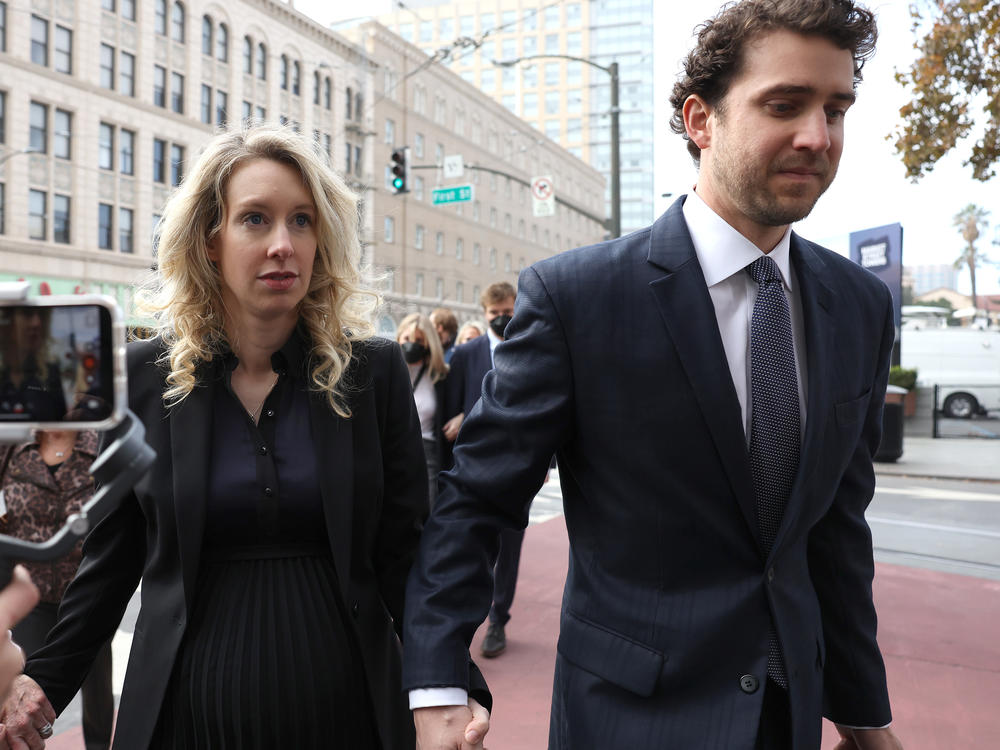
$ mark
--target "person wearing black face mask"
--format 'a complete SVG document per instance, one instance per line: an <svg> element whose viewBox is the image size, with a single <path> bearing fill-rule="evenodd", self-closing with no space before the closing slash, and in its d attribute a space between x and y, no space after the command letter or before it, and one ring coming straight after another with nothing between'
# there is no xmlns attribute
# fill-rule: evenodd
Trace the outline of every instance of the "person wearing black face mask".
<svg viewBox="0 0 1000 750"><path fill-rule="evenodd" d="M426 461L430 503L432 508L437 492L437 476L442 467L450 462L451 443L443 437L445 398L445 380L449 366L445 363L439 338L429 318L419 313L413 313L404 318L397 329L397 341L400 345L409 370L414 399L420 421Z"/></svg>
<svg viewBox="0 0 1000 750"><path fill-rule="evenodd" d="M488 326L487 334L455 348L450 365L451 369L448 380L446 413L449 417L444 426L444 435L448 441L454 441L464 420L480 397L484 377L493 367L493 353L499 343L504 340L505 329L513 317L516 295L516 289L508 282L498 282L487 287L481 298L482 309ZM499 656L506 648L505 626L510 618L509 609L513 602L524 530L506 530L501 531L501 544L494 571L493 603L489 615L489 626L482 645L482 654L489 658Z"/></svg>

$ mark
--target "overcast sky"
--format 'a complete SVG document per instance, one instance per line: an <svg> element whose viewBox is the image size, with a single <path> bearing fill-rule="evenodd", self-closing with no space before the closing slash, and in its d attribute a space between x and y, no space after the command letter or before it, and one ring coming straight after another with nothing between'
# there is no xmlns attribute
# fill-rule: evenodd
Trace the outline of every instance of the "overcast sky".
<svg viewBox="0 0 1000 750"><path fill-rule="evenodd" d="M991 210L989 233L979 241L978 249L1000 261L1000 248L990 244L1000 228L1000 176L985 184L972 179L971 168L961 165L969 147L940 161L933 173L914 184L906 178L892 143L886 138L898 123L898 110L908 99L906 90L894 81L894 71L906 69L916 54L907 0L877 0L869 5L878 15L880 36L877 54L866 66L857 102L846 117L846 144L837 179L811 215L794 228L802 235L847 255L849 232L900 222L904 229L903 260L906 265L954 262L965 244L952 224L953 217L970 202ZM697 177L681 138L670 132L667 98L681 60L691 46L694 27L721 8L720 0L689 0L685 2L656 2L656 82L655 101L650 103L656 114L655 168L657 196L670 191L675 196L689 190ZM339 9L347 9L339 17L356 14L358 5L336 0L296 0L294 7L324 23L333 20ZM1000 293L1000 270L995 266L977 272L978 293ZM959 275L959 290L968 293L970 288L967 269ZM657 210L664 210L672 199L660 199Z"/></svg>

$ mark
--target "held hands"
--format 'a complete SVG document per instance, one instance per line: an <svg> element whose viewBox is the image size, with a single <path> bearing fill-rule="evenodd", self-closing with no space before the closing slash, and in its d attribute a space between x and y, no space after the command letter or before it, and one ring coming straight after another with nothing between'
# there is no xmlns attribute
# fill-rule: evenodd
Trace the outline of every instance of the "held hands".
<svg viewBox="0 0 1000 750"><path fill-rule="evenodd" d="M444 436L448 441L453 442L456 438L460 428L464 420L464 411L449 420L443 425L442 430Z"/></svg>
<svg viewBox="0 0 1000 750"><path fill-rule="evenodd" d="M484 750L483 740L489 729L489 712L471 697L467 706L441 706L414 709L413 714L417 737L416 750Z"/></svg>
<svg viewBox="0 0 1000 750"><path fill-rule="evenodd" d="M57 715L37 682L24 674L16 678L0 714L0 750L39 750L45 746L44 740L51 736L51 726Z"/></svg>
<svg viewBox="0 0 1000 750"><path fill-rule="evenodd" d="M839 725L835 725L842 738L833 750L903 750L903 745L890 728L874 729L853 729Z"/></svg>
<svg viewBox="0 0 1000 750"><path fill-rule="evenodd" d="M11 582L0 593L0 700L6 697L8 689L16 676L20 674L24 664L23 652L9 637L9 630L35 607L39 598L39 592L31 581L25 568L17 565L13 571ZM4 639L2 635L4 631L8 631L8 636Z"/></svg>

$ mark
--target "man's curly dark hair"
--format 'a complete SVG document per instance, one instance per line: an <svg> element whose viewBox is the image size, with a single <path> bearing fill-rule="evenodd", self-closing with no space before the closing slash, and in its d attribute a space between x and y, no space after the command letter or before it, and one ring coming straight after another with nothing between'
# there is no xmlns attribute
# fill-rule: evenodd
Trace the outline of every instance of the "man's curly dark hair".
<svg viewBox="0 0 1000 750"><path fill-rule="evenodd" d="M691 94L697 94L712 106L718 106L725 96L732 81L740 72L744 51L749 43L770 31L785 30L826 39L841 49L850 50L853 56L855 85L860 82L863 65L874 53L877 36L874 14L851 0L742 0L725 5L717 16L699 26L696 45L686 58L683 74L674 85L670 99L674 112L670 122L671 129L685 138L688 150L697 165L700 161L700 148L687 136L683 118L683 104Z"/></svg>

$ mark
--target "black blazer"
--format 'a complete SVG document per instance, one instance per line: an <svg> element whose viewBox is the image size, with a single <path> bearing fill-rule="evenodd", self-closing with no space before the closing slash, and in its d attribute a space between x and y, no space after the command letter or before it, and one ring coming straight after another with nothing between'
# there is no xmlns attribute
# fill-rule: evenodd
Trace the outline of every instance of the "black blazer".
<svg viewBox="0 0 1000 750"><path fill-rule="evenodd" d="M580 750L650 746L707 750L753 750L761 706L770 626L778 632L787 666L795 750L819 748L822 715L853 726L884 726L891 718L872 598L873 554L864 512L874 492L873 452L877 450L894 328L890 295L884 284L854 263L792 234L791 257L801 296L807 357L807 412L800 466L780 528L769 554L760 543L743 422L711 300L682 212L682 198L651 227L625 237L544 260L521 273L514 319L455 448L455 468L445 476L409 582L403 686L463 684L469 641L491 605L490 561L496 553L498 528L523 528L553 452L558 456L570 550L553 691L550 747Z"/></svg>
<svg viewBox="0 0 1000 750"><path fill-rule="evenodd" d="M128 664L114 746L134 750L148 747L194 599L202 542L211 424L212 385L198 386L180 405L168 411L163 406L164 372L154 364L162 350L157 342L142 342L128 346L129 405L146 427L146 440L157 452L157 460L129 497L88 536L80 569L62 601L57 624L46 646L27 664L26 672L39 682L57 711L61 711L77 691L100 645L115 633L126 605L142 576L141 607ZM427 479L419 427L407 373L397 344L378 339L355 345L355 356L348 370L350 419L335 416L322 395L310 394L312 441L316 451L329 540L345 606L360 650L384 750L413 750L413 722L400 686L400 641L405 583L427 510Z"/></svg>
<svg viewBox="0 0 1000 750"><path fill-rule="evenodd" d="M493 366L490 350L490 339L488 334L484 334L456 348L451 360L446 390L446 407L445 412L446 420L464 412L467 417L482 394L483 377Z"/></svg>

